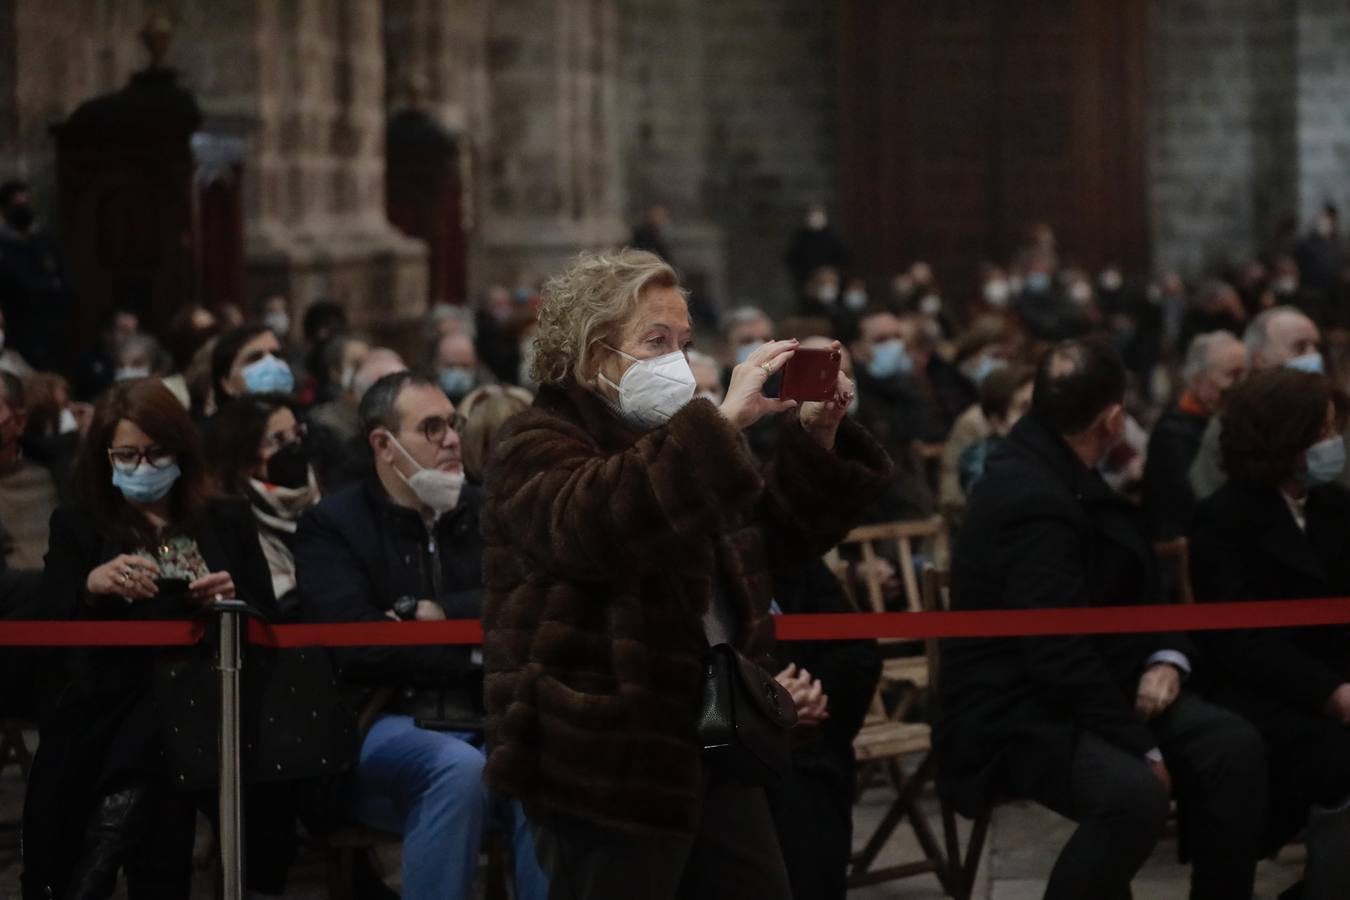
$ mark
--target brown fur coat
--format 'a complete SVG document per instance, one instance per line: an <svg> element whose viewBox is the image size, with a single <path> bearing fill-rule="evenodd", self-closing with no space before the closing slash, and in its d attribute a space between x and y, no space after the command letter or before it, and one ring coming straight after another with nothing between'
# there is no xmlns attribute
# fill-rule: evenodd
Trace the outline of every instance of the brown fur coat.
<svg viewBox="0 0 1350 900"><path fill-rule="evenodd" d="M772 644L770 558L822 553L844 536L862 502L890 477L891 465L884 452L853 422L841 424L834 453L823 450L794 422L786 422L777 457L761 469L739 433L705 400L694 400L662 427L645 434L632 433L595 395L575 384L541 389L536 405L504 426L488 472L484 514L486 599L484 609L489 784L520 799L537 822L571 818L631 833L691 834L699 818L702 772L695 732L705 641L701 622L717 577L736 624L735 643L748 656L766 660Z"/></svg>

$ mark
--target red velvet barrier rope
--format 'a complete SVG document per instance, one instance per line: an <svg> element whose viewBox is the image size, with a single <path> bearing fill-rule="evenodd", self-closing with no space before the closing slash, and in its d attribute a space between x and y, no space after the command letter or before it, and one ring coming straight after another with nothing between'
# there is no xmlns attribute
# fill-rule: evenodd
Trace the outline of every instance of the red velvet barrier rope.
<svg viewBox="0 0 1350 900"><path fill-rule="evenodd" d="M1350 624L1350 597L1320 599L1201 604L918 613L797 614L774 617L779 641L881 638L930 638L1142 633L1339 625ZM259 645L276 647L345 646L471 645L482 643L482 629L478 620L452 620L436 622L384 622L270 626L250 620L249 640ZM202 633L201 623L185 621L116 622L110 621L0 621L0 646L172 646L196 644Z"/></svg>

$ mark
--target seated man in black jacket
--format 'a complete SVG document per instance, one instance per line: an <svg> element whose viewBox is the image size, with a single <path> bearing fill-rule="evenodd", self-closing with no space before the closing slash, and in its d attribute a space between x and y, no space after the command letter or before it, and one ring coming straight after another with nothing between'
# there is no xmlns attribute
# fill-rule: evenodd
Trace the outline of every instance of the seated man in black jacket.
<svg viewBox="0 0 1350 900"><path fill-rule="evenodd" d="M1192 898L1250 898L1267 803L1264 752L1260 738L1247 722L1181 689L1194 657L1190 641L1177 634L970 639L944 642L937 741L940 788L966 816L1001 798L1030 798L1080 823L1051 872L1045 898L1128 897L1129 882L1155 846L1166 822L1169 796L1175 786L1193 865ZM1156 566L1131 505L1108 488L1095 469L1124 430L1125 369L1113 352L1101 344L1068 340L1049 353L1038 369L1031 412L1018 423L977 484L955 548L951 599L953 609L1022 609L1156 603Z"/></svg>
<svg viewBox="0 0 1350 900"><path fill-rule="evenodd" d="M364 396L358 413L374 457L374 477L331 494L302 518L296 537L295 556L303 616L310 622L377 622L395 619L426 621L480 616L482 587L478 489L464 483L454 407L435 381L404 371L382 377ZM448 646L342 648L333 652L342 680L358 702L364 733L353 793L353 816L368 825L404 834L402 896L410 898L470 895L488 803L481 776L485 758L475 740L482 717L481 656L476 649ZM516 842L517 896L545 899L548 886L536 863L529 832L517 814Z"/></svg>

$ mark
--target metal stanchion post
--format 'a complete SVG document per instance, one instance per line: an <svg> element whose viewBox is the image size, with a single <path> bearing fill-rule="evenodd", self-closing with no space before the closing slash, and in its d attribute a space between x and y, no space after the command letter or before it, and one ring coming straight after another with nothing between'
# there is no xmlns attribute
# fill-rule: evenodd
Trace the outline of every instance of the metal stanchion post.
<svg viewBox="0 0 1350 900"><path fill-rule="evenodd" d="M219 623L217 666L220 681L219 780L219 837L223 881L222 900L243 900L243 865L242 844L243 820L240 745L240 675L247 605L240 601L220 599L212 605Z"/></svg>

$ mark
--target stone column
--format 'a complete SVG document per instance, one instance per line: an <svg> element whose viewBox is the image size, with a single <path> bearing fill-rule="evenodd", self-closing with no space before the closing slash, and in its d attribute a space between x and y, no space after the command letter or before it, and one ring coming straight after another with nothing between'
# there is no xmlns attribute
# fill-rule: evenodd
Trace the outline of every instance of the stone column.
<svg viewBox="0 0 1350 900"><path fill-rule="evenodd" d="M1340 208L1343 235L1350 210L1350 109L1345 102L1350 86L1350 7L1340 0L1302 0L1297 6L1298 83L1297 88L1297 152L1299 175L1299 209L1301 225L1306 228L1325 202L1331 201Z"/></svg>
<svg viewBox="0 0 1350 900"><path fill-rule="evenodd" d="M384 34L387 110L390 115L414 105L456 136L471 135L480 128L484 114L484 53L487 0L384 0Z"/></svg>
<svg viewBox="0 0 1350 900"><path fill-rule="evenodd" d="M471 275L472 285L532 283L555 272L581 249L613 247L625 239L622 165L619 155L617 25L616 0L493 0L487 9L487 123L478 191L477 265Z"/></svg>
<svg viewBox="0 0 1350 900"><path fill-rule="evenodd" d="M384 63L380 4L359 0L298 0L286 3L245 0L252 13L252 24L240 30L253 38L249 59L257 79L246 101L254 113L252 177L247 179L247 254L254 297L277 291L290 297L297 312L321 296L347 301L353 322L378 326L419 315L425 310L425 250L419 242L401 235L385 220L383 195ZM233 73L220 73L227 84Z"/></svg>
<svg viewBox="0 0 1350 900"><path fill-rule="evenodd" d="M710 298L724 299L726 286L723 232L708 216L708 130L704 19L700 3L671 3L666 0L620 0L621 85L620 99L623 158L627 189L626 215L629 226L637 222L651 205L664 205L672 214L671 253L684 279Z"/></svg>

